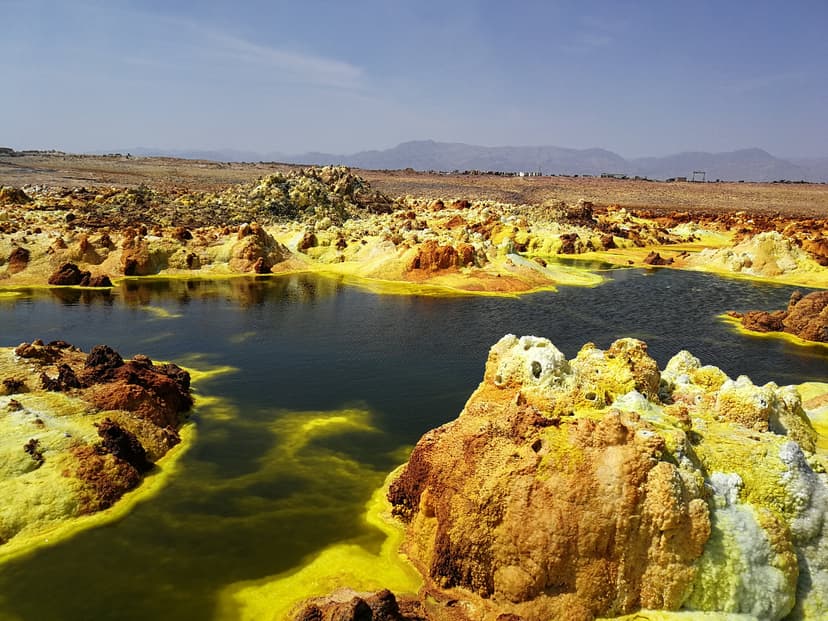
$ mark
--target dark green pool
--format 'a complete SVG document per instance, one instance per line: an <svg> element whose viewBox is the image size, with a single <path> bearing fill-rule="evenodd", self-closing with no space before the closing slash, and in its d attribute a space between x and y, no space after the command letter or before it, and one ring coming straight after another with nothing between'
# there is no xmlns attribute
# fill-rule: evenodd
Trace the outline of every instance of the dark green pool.
<svg viewBox="0 0 828 621"><path fill-rule="evenodd" d="M612 270L607 283L595 288L571 288L519 298L448 298L379 296L316 277L124 283L110 294L74 290L26 291L19 297L0 300L0 347L38 338L67 340L85 349L104 342L124 353L204 365L228 365L237 369L201 383L201 392L225 398L224 415L211 411L196 416L197 440L181 461L181 469L160 494L143 503L121 521L81 533L70 540L0 566L0 619L46 620L127 619L216 619L217 594L230 583L263 578L299 567L321 549L337 541L354 540L369 548L379 545L380 537L358 519L370 494L400 460L400 450L412 445L425 431L455 417L481 378L488 348L505 333L546 335L570 358L589 340L604 348L619 336L643 338L661 366L681 348L733 375L748 374L756 383L825 381L828 374L828 348L797 346L781 339L751 338L736 334L716 316L729 309L784 308L793 288L665 270ZM341 433L319 435L295 450L291 449L305 419L350 407L359 421Z"/></svg>

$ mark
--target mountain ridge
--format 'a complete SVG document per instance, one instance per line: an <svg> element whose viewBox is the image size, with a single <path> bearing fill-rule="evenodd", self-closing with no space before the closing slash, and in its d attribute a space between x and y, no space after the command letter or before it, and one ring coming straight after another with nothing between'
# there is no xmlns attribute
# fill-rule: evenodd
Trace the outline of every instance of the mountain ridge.
<svg viewBox="0 0 828 621"><path fill-rule="evenodd" d="M704 171L707 181L793 181L828 182L828 157L797 158L779 158L760 148L754 147L725 152L686 151L659 157L625 158L615 152L601 148L578 149L555 146L485 146L454 142L441 142L427 139L406 141L388 149L365 150L350 154L335 154L315 151L296 154L277 152L261 153L237 150L175 150L151 148L135 148L128 151L134 155L167 156L224 161L273 161L309 165L340 164L363 169L412 169L424 171L538 172L547 175L591 175L612 174L659 179L693 176L694 171Z"/></svg>

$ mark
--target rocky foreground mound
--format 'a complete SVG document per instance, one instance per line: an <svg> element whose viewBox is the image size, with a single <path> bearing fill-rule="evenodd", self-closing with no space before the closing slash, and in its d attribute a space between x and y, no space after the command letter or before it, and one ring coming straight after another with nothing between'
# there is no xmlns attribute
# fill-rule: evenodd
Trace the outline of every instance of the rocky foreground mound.
<svg viewBox="0 0 828 621"><path fill-rule="evenodd" d="M508 620L593 619L650 610L740 613L759 619L824 619L828 613L828 480L823 453L816 453L817 437L795 387L756 386L745 375L733 380L716 367L704 366L688 352L679 352L661 371L641 341L623 338L604 351L589 343L570 361L547 339L507 335L491 349L484 379L457 419L424 435L387 494L396 515L406 524L403 550L425 578L417 616L369 616L367 608L376 609L377 596L308 606L296 618L403 618ZM365 616L341 616L349 609L362 610Z"/></svg>
<svg viewBox="0 0 828 621"><path fill-rule="evenodd" d="M792 295L786 310L770 311L749 311L745 313L730 313L734 317L740 319L746 329L759 332L783 332L794 335L806 340L824 343L828 343L828 291L822 291L814 292L804 296L798 291Z"/></svg>
<svg viewBox="0 0 828 621"><path fill-rule="evenodd" d="M0 498L0 555L8 545L17 547L72 519L110 507L126 492L137 487L156 462L180 441L179 430L184 414L192 405L189 374L174 364L157 365L144 355L125 362L118 353L106 346L95 346L88 355L61 340L46 344L38 341L0 350Z"/></svg>

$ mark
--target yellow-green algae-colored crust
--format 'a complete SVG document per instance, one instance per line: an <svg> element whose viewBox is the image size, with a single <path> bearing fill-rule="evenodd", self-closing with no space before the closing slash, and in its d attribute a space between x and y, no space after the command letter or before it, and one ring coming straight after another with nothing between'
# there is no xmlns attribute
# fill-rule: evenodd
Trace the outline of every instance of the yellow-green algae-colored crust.
<svg viewBox="0 0 828 621"><path fill-rule="evenodd" d="M580 253L566 256L579 261L599 261L621 266L647 267L644 260L650 252L656 252L671 263L660 267L706 272L724 277L816 288L828 288L828 268L822 266L791 241L775 231L761 233L733 245L732 234L698 230L695 234L700 239L695 242L671 244L648 244L642 247L624 247ZM678 226L670 231L677 234L688 234Z"/></svg>
<svg viewBox="0 0 828 621"><path fill-rule="evenodd" d="M47 476L29 479L25 483L29 500L25 496L19 499L26 504L17 515L11 503L4 503L0 518L5 523L11 523L15 518L27 521L25 532L20 532L10 541L0 546L0 564L27 555L42 547L55 545L79 532L114 522L129 514L136 505L151 498L161 490L169 479L178 473L180 459L196 439L196 426L187 422L180 430L181 443L169 451L151 473L145 476L140 486L122 496L114 506L96 513L85 515L73 515L78 505L65 495L75 491L74 486L69 485L62 489L56 480ZM0 483L0 488L8 487ZM33 513L39 513L35 519Z"/></svg>
<svg viewBox="0 0 828 621"><path fill-rule="evenodd" d="M822 266L789 239L775 231L768 231L748 238L733 246L722 248L710 248L691 255L676 265L677 267L754 280L817 288L828 288L828 268Z"/></svg>
<svg viewBox="0 0 828 621"><path fill-rule="evenodd" d="M807 382L797 386L796 389L808 414L811 423L818 434L817 443L817 449L828 464L828 383L818 382Z"/></svg>
<svg viewBox="0 0 828 621"><path fill-rule="evenodd" d="M674 260L671 264L657 267L677 268L685 256L692 256L705 250L724 248L732 244L732 234L697 229L689 233L680 226L670 230L679 236L693 235L699 239L694 242L683 242L671 244L648 244L642 247L634 245L623 245L612 249L591 251L566 256L567 258L585 262L596 261L624 267L650 267L643 261L651 252L655 252L667 260Z"/></svg>
<svg viewBox="0 0 828 621"><path fill-rule="evenodd" d="M828 491L823 462L816 452L818 437L795 387L755 386L748 378L728 379L718 389L699 381L700 361L684 352L670 360L661 377L673 401L687 406L697 440L689 445L711 491L711 538L702 557L695 586L684 606L689 608L751 614L759 618L779 619L792 610L795 616L818 619L828 613L824 596L828 583L828 532L824 526L828 511Z"/></svg>
<svg viewBox="0 0 828 621"><path fill-rule="evenodd" d="M152 443L152 430L146 427L147 423L124 411L98 409L76 394L46 391L40 388L40 367L28 360L19 358L10 347L0 350L0 379L23 380L25 387L11 395L8 386L0 383L0 497L4 499L0 506L0 562L28 554L43 545L53 545L79 531L117 520L128 513L135 505L153 496L177 470L179 460L195 438L195 427L188 422L179 429L180 443L171 448ZM74 453L79 447L95 445L100 439L95 425L108 418L143 437L148 455L154 459L163 456L135 489L124 494L112 507L90 514L83 506L84 488L80 480L68 475L78 467ZM190 372L192 387L197 390L201 381L215 372ZM33 440L37 442L30 454L23 448Z"/></svg>

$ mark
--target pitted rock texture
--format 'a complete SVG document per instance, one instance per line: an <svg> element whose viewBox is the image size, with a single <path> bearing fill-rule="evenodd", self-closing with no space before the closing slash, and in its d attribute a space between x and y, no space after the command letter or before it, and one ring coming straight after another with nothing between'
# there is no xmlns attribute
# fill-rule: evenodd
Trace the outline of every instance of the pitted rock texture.
<svg viewBox="0 0 828 621"><path fill-rule="evenodd" d="M492 348L483 381L457 419L424 435L387 494L394 512L406 524L404 551L427 580L423 592L437 598L463 601L470 618L494 620L505 614L528 619L586 619L632 613L641 609L710 611L749 614L766 619L781 619L792 611L804 618L822 618L828 611L824 596L828 582L828 487L822 459L814 453L816 436L795 390L770 384L756 387L746 376L733 381L716 367L706 367L685 351L675 356L661 373L641 340L621 339L604 351L589 343L570 361L546 339L508 335Z"/></svg>
<svg viewBox="0 0 828 621"><path fill-rule="evenodd" d="M688 267L713 271L727 272L765 279L772 279L794 275L806 276L825 272L816 258L800 246L803 242L792 231L790 237L774 230L747 236L734 246L716 249L706 249L689 257L684 263Z"/></svg>

